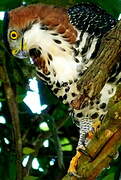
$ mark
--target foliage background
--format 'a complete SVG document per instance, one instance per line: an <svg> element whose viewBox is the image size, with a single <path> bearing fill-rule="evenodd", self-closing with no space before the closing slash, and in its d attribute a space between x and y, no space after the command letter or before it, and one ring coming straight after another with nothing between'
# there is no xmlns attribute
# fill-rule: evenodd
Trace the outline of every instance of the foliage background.
<svg viewBox="0 0 121 180"><path fill-rule="evenodd" d="M11 57L6 51L3 44L2 39L2 33L4 37L4 31L2 27L3 23L4 22L0 21L0 64L6 64L7 71L18 105L21 131L23 143L23 160L28 154L31 160L23 170L24 180L59 180L63 177L67 170L70 161L72 157L75 153L76 146L78 141L78 129L73 123L72 119L68 115L66 106L62 105L59 101L48 89L41 81L38 81L39 92L41 101L41 104L47 104L48 108L39 115L33 113L23 101L26 94L29 89L29 79L35 77L35 71L33 66L29 62L29 60L21 60ZM6 120L5 124L0 123L0 180L16 180L16 157L12 123L11 122L11 117L8 105L6 100L5 93L2 80L0 80L0 100L1 104L0 111L0 117L3 116ZM121 169L121 151L119 148L119 155L117 159L112 161L111 165L109 169L105 169L102 173L97 179L100 180L116 180L121 179L120 175ZM88 2L92 2L99 5L110 13L117 19L121 11L121 0L88 0ZM81 0L39 0L26 0L26 4L41 2L41 3L52 4L67 7L77 3L81 2ZM16 1L14 0L0 0L0 11L7 11L10 9L20 6L23 2L19 0ZM39 167L43 169L43 171L36 169L31 168L29 172L29 176L27 178L27 169L31 164L31 163L35 156L39 162ZM43 122L47 122L50 131L45 131L45 129L40 129L39 126ZM43 144L44 140L49 140L49 146L44 148ZM9 140L9 144L5 142L5 138ZM53 161L53 166L49 163Z"/></svg>

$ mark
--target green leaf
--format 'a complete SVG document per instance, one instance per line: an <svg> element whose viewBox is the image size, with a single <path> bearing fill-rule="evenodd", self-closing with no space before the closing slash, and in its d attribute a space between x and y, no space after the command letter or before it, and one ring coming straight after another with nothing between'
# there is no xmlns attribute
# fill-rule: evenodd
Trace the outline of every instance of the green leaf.
<svg viewBox="0 0 121 180"><path fill-rule="evenodd" d="M21 1L19 0L18 1L12 0L13 1L9 0L3 0L5 1L0 1L0 6L2 10L11 9L21 5Z"/></svg>
<svg viewBox="0 0 121 180"><path fill-rule="evenodd" d="M20 94L22 95L18 95L16 98L16 101L19 103L23 102L24 97L25 99L26 94Z"/></svg>
<svg viewBox="0 0 121 180"><path fill-rule="evenodd" d="M49 131L49 128L46 122L42 122L39 126L40 130L45 131Z"/></svg>
<svg viewBox="0 0 121 180"><path fill-rule="evenodd" d="M71 145L69 140L67 138L63 138L61 141L62 149L64 151L72 151L72 145Z"/></svg>
<svg viewBox="0 0 121 180"><path fill-rule="evenodd" d="M115 173L113 172L111 173L102 179L103 180L115 180Z"/></svg>
<svg viewBox="0 0 121 180"><path fill-rule="evenodd" d="M23 150L23 154L28 155L34 153L36 151L33 149L28 147L24 147Z"/></svg>
<svg viewBox="0 0 121 180"><path fill-rule="evenodd" d="M0 102L6 101L6 99L2 98L0 98Z"/></svg>
<svg viewBox="0 0 121 180"><path fill-rule="evenodd" d="M26 176L26 178L25 176L23 180L38 180L38 177L32 176Z"/></svg>

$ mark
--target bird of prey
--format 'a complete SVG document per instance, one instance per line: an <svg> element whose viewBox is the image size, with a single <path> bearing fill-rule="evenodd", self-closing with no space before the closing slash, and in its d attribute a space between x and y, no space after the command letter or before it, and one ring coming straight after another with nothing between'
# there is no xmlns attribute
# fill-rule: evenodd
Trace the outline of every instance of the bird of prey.
<svg viewBox="0 0 121 180"><path fill-rule="evenodd" d="M87 3L81 3L67 9L61 7L57 7L50 5L38 4L34 4L26 6L22 6L13 10L6 12L4 20L4 39L5 45L9 52L14 56L18 58L26 58L31 57L36 67L37 76L44 81L58 98L65 104L70 105L75 98L79 95L79 91L77 88L77 83L80 77L83 76L92 63L99 49L101 40L104 34L116 25L117 20L116 20L110 15L105 11L93 4ZM94 125L97 120L102 121L107 111L106 109L110 97L114 95L116 87L115 88L115 83L119 81L120 64L117 64L113 72L108 81L100 93L100 96L92 100L91 99L80 109L72 109L73 115L80 129L80 135L77 150L77 152L79 148L83 149L88 144L89 140L88 136L89 132L94 131ZM113 75L113 81L110 80Z"/></svg>

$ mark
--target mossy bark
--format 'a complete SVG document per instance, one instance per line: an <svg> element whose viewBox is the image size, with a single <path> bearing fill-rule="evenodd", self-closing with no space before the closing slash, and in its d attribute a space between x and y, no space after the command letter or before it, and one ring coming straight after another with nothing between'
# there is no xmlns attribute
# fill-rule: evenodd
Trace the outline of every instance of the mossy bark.
<svg viewBox="0 0 121 180"><path fill-rule="evenodd" d="M117 87L117 90L115 95L110 101L108 107L108 112L101 126L100 130L96 133L94 137L89 144L87 148L90 155L92 156L92 160L88 157L83 154L81 156L78 161L77 172L77 174L81 177L79 178L72 176L74 177L72 177L67 174L63 179L64 180L74 180L78 179L83 180L95 180L102 170L108 166L111 161L113 156L116 152L121 144L121 86L120 83ZM107 80L111 72L112 67L114 66L116 62L120 61L121 55L121 22L120 20L115 28L114 28L109 32L108 32L102 40L101 46L98 54L96 59L94 60L92 64L83 77L79 80L78 84L78 88L80 91L80 96L76 99L75 99L71 105L72 107L76 109L80 109L83 104L90 98L94 98L99 95L100 92Z"/></svg>

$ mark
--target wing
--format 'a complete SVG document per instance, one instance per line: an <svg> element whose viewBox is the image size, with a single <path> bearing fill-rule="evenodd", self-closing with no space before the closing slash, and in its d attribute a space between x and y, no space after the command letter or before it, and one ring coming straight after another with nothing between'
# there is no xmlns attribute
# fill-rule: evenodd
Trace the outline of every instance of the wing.
<svg viewBox="0 0 121 180"><path fill-rule="evenodd" d="M68 13L70 20L71 24L77 29L79 33L78 38L76 42L76 47L79 51L84 62L86 64L88 63L90 59L95 57L99 49L100 43L100 41L103 35L112 28L114 27L117 21L118 20L116 20L104 10L100 8L93 4L87 3L82 3L78 5L76 5L68 9ZM90 62L88 66L87 64L87 68L90 64Z"/></svg>
<svg viewBox="0 0 121 180"><path fill-rule="evenodd" d="M68 13L70 18L71 23L79 30L83 32L87 32L91 35L95 35L96 37L100 37L113 27L114 27L117 21L110 15L104 10L100 8L93 4L87 3L81 3L80 5L76 5L68 9Z"/></svg>

